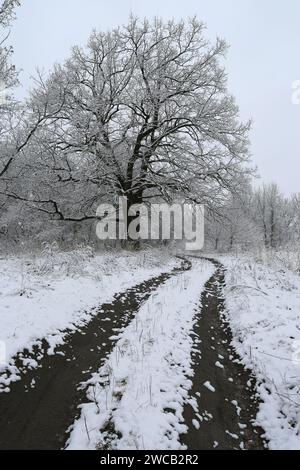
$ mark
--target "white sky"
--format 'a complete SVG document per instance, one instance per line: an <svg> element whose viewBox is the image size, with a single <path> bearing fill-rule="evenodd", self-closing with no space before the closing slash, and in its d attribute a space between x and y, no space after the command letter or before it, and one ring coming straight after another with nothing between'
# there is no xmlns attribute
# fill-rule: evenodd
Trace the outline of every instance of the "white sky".
<svg viewBox="0 0 300 470"><path fill-rule="evenodd" d="M300 143L299 139L300 105L293 105L291 101L292 82L300 79L300 0L180 0L66 0L23 0L22 5L17 12L18 19L13 25L10 39L15 51L14 61L17 67L23 70L21 77L24 87L18 94L24 95L31 84L30 77L35 74L36 67L48 70L54 62L59 62L68 56L71 46L77 44L85 44L92 29L105 29L127 22L130 12L149 17L157 15L166 18L179 18L196 15L207 24L207 34L212 38L219 36L225 38L230 45L226 66L229 77L229 88L236 97L244 120L253 117L254 123L251 135L253 160L257 166L262 179L267 182L274 181L278 183L283 191L287 193L300 191L299 179L300 169Z"/></svg>

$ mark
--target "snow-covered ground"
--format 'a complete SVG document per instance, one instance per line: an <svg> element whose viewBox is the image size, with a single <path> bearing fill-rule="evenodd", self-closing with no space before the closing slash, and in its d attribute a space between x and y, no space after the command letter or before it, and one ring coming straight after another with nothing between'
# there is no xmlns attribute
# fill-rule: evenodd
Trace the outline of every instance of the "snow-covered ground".
<svg viewBox="0 0 300 470"><path fill-rule="evenodd" d="M287 259L284 254L268 254L256 260L254 256L222 257L220 259L227 268L225 293L227 313L234 336L233 343L245 366L251 369L257 378L257 390L262 401L257 418L257 422L265 431L271 449L300 449L300 276L286 268L282 261ZM295 265L289 262L289 267Z"/></svg>
<svg viewBox="0 0 300 470"><path fill-rule="evenodd" d="M193 324L200 307L200 296L205 283L216 269L210 262L194 258L192 269L172 277L157 289L141 307L135 318L119 336L112 352L102 367L83 385L87 390L87 403L82 404L80 418L73 424L68 449L93 449L106 447L120 449L181 449L179 436L187 430L182 415L184 403L188 400L192 381ZM10 361L10 377L0 374L0 392L9 391L9 381L19 379L11 358L24 348L30 348L42 338L46 338L53 348L64 341L65 331L78 328L90 319L94 310L103 303L111 301L114 294L162 272L169 271L181 261L160 250L146 250L138 253L122 252L108 252L96 255L87 249L69 253L45 252L43 256L0 259L0 373ZM300 295L299 258L282 253L218 257L226 267L224 292L227 316L233 333L233 344L246 367L252 370L257 379L257 391L261 401L256 423L263 428L271 449L300 449Z"/></svg>
<svg viewBox="0 0 300 470"><path fill-rule="evenodd" d="M184 402L188 399L188 392L191 386L192 366L191 354L193 347L192 331L195 317L195 311L199 313L200 295L206 282L215 270L211 263L202 260L194 261L192 269L171 278L155 292L141 308L133 321L120 336L114 349L104 365L91 378L87 385L89 402L82 405L81 416L74 424L69 442L68 449L90 449L101 448L108 444L110 448L123 449L180 449L179 434L186 431L182 415Z"/></svg>
<svg viewBox="0 0 300 470"><path fill-rule="evenodd" d="M39 339L46 338L53 347L63 341L63 330L76 328L88 320L93 313L93 309L99 307L102 303L110 301L115 293L132 286L146 279L172 269L176 265L180 264L179 260L172 256L159 250L147 250L136 253L124 252L111 252L95 255L88 249L72 251L67 253L60 253L50 249L39 257L25 256L17 258L0 258L0 372L5 369L13 356L24 348L30 349ZM9 381L19 378L15 374L16 370L11 366L9 380L5 375L0 377L0 391L9 391Z"/></svg>

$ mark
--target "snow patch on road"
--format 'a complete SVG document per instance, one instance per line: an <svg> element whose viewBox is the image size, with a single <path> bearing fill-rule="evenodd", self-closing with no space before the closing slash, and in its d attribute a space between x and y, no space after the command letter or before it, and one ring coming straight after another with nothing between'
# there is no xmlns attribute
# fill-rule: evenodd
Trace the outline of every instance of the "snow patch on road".
<svg viewBox="0 0 300 470"><path fill-rule="evenodd" d="M213 387L209 381L206 381L203 385L210 391L214 393L216 391L214 387Z"/></svg>

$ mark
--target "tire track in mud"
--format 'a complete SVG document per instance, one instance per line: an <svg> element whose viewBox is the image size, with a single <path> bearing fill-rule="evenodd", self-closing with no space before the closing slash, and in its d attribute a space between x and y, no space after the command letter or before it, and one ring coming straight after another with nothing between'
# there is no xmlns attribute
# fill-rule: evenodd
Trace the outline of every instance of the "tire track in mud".
<svg viewBox="0 0 300 470"><path fill-rule="evenodd" d="M194 369L193 385L190 392L191 402L186 404L183 415L185 423L188 428L187 433L181 436L181 442L189 449L196 450L223 449L265 449L265 443L262 437L263 430L254 425L255 418L258 410L258 401L255 389L255 379L240 363L240 359L231 345L232 335L229 325L224 316L224 299L222 295L222 288L225 284L224 275L224 267L216 260L203 258L216 265L216 271L206 284L201 297L201 311L194 327L193 369Z"/></svg>
<svg viewBox="0 0 300 470"><path fill-rule="evenodd" d="M38 347L32 354L26 350L22 352L22 357L37 360L38 368L24 370L23 362L15 357L15 365L21 369L21 380L10 385L11 392L6 394L0 393L0 449L59 449L63 448L68 438L67 431L79 414L78 406L86 400L85 391L79 385L90 378L92 373L97 371L112 350L117 339L116 335L129 324L138 310L156 288L165 282L171 277L191 268L191 262L182 258L182 263L180 267L174 268L171 272L162 274L114 296L114 300L110 303L102 304L90 321L78 330L68 333L65 342L62 346L57 347L54 355L48 355L49 345L44 339L42 343L42 351Z"/></svg>

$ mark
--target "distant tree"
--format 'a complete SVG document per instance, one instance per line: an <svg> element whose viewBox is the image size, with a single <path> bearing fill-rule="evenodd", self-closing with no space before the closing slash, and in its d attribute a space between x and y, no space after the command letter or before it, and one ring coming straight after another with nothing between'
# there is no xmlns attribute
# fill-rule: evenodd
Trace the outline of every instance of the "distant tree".
<svg viewBox="0 0 300 470"><path fill-rule="evenodd" d="M243 250L251 249L262 241L261 233L252 219L253 209L253 194L250 181L241 181L239 192L234 194L226 200L222 207L219 207L217 213L208 218L206 225L206 233L207 247L216 250L230 251L238 249Z"/></svg>
<svg viewBox="0 0 300 470"><path fill-rule="evenodd" d="M253 191L252 210L252 218L262 233L265 247L270 248L276 248L287 243L289 239L292 225L295 218L293 211L293 198L286 198L280 191L277 184L271 183L273 184L264 185L256 190Z"/></svg>

